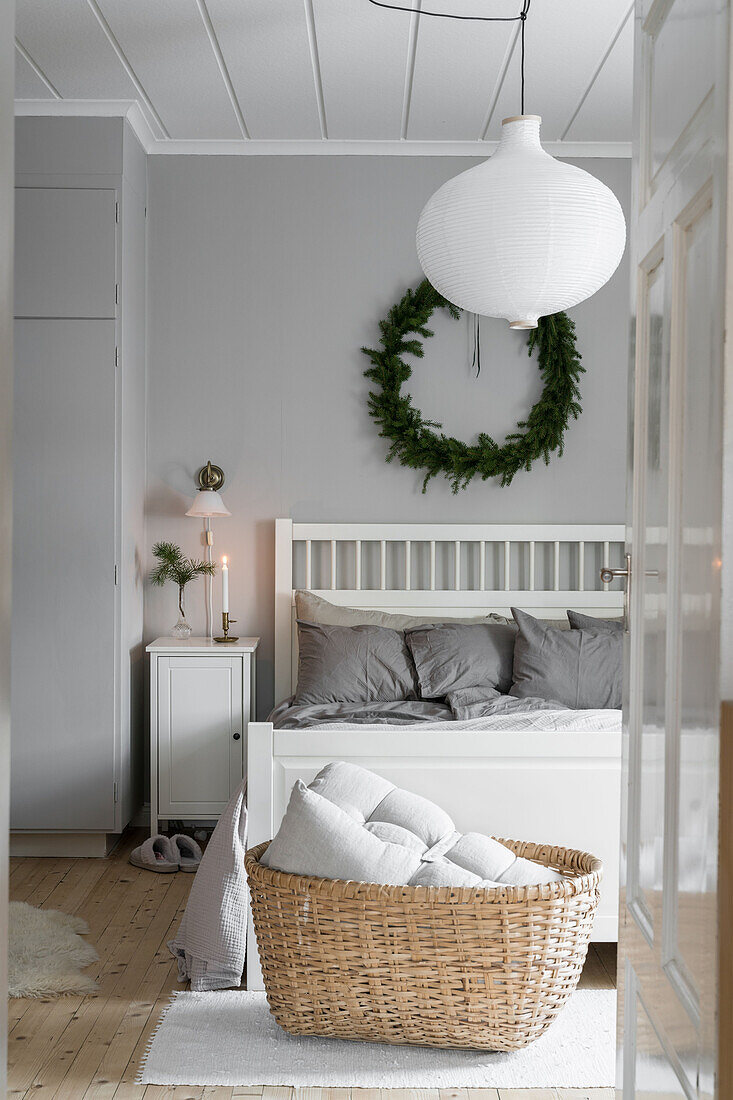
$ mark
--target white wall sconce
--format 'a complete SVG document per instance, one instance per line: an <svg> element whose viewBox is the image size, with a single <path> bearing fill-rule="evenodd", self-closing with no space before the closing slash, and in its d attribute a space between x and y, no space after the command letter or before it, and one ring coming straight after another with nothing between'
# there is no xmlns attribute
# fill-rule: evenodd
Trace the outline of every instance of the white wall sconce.
<svg viewBox="0 0 733 1100"><path fill-rule="evenodd" d="M212 561L213 534L211 528L211 518L229 517L231 513L227 508L220 494L225 478L223 470L209 461L198 471L197 478L198 491L191 506L185 514L189 517L202 518L204 522L204 537L207 563ZM213 638L213 579L209 575L206 579L206 631L209 638Z"/></svg>

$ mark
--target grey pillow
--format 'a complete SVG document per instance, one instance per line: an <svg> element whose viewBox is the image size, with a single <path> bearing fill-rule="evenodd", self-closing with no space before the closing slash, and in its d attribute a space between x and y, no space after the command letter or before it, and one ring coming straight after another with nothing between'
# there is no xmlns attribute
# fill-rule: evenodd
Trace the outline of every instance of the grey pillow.
<svg viewBox="0 0 733 1100"><path fill-rule="evenodd" d="M623 634L624 625L622 619L604 619L591 616L571 610L567 610L567 616L571 629L576 630L585 630L596 633Z"/></svg>
<svg viewBox="0 0 733 1100"><path fill-rule="evenodd" d="M513 683L509 694L519 698L539 698L558 702L571 709L619 709L622 704L622 662L623 642L621 633L595 632L574 629L563 631L550 627L525 612L512 608L518 631L514 653Z"/></svg>
<svg viewBox="0 0 733 1100"><path fill-rule="evenodd" d="M445 621L445 616L416 616L338 606L308 590L296 590L295 595L296 618L307 622L341 626L374 625L399 630ZM511 619L492 613L488 615L461 619L448 619L460 623L472 623L487 622L510 623Z"/></svg>
<svg viewBox="0 0 733 1100"><path fill-rule="evenodd" d="M414 628L404 633L415 663L421 695L426 699L438 699L444 697L448 692L471 687L493 688L505 693L511 688L514 646L517 630L513 624L484 623L474 624L443 623L439 625Z"/></svg>
<svg viewBox="0 0 733 1100"><path fill-rule="evenodd" d="M372 625L350 627L311 623L298 621L299 647L298 684L292 705L335 703L359 703L386 702L417 698L417 685L413 662L401 632Z"/></svg>

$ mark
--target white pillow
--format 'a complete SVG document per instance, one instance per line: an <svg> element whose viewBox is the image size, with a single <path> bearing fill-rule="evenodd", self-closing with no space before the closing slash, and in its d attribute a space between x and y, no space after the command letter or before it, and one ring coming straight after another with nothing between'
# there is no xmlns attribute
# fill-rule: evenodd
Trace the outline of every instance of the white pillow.
<svg viewBox="0 0 733 1100"><path fill-rule="evenodd" d="M327 765L308 788L297 780L279 831L262 857L262 864L283 871L315 877L397 885L462 886L530 885L563 880L562 874L518 856L494 839L479 833L458 834L450 817L439 807L423 797L401 789L376 774L352 764L341 762Z"/></svg>
<svg viewBox="0 0 733 1100"><path fill-rule="evenodd" d="M337 806L307 788L301 781L297 781L293 788L286 813L279 831L262 858L264 864L282 871L322 878L400 884L406 883L419 867L420 857L415 851L399 844L385 842L374 835Z"/></svg>

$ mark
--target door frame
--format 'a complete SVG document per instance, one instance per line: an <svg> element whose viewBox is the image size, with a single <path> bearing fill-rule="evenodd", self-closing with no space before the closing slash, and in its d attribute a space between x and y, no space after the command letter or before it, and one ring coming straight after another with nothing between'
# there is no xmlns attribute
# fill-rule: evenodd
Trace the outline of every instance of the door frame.
<svg viewBox="0 0 733 1100"><path fill-rule="evenodd" d="M14 0L0 0L0 159L0 1096L6 1093L7 1033L7 964L9 853L10 667L10 615L12 539L12 485L11 440L13 355L12 339L14 148Z"/></svg>
<svg viewBox="0 0 733 1100"><path fill-rule="evenodd" d="M720 779L719 800L720 806L718 880L719 900L718 923L718 1018L717 1097L722 1098L733 1095L733 940L728 933L733 925L733 701L724 701L721 708L720 739Z"/></svg>

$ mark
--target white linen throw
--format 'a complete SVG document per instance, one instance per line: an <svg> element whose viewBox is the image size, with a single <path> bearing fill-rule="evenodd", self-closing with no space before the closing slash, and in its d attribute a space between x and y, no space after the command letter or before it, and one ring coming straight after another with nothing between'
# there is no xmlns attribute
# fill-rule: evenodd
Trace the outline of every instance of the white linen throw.
<svg viewBox="0 0 733 1100"><path fill-rule="evenodd" d="M177 959L179 981L190 980L192 991L199 992L217 990L240 986L244 971L249 897L244 862L247 840L246 779L231 799L218 821L194 878L187 905L176 936L167 945Z"/></svg>

